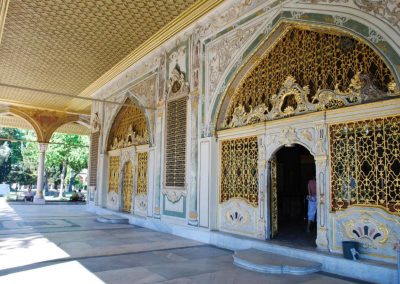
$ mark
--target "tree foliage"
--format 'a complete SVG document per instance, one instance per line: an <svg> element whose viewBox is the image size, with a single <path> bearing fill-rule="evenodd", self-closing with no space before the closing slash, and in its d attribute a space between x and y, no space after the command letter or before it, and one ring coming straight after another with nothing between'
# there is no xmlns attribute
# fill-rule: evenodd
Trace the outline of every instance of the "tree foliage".
<svg viewBox="0 0 400 284"><path fill-rule="evenodd" d="M10 178L10 174L14 168L15 170L17 164L19 168L23 168L22 150L24 146L24 142L11 142L3 140L0 143L0 182L14 182ZM0 128L0 138L7 139L15 139L20 140L24 138L26 131L10 128Z"/></svg>
<svg viewBox="0 0 400 284"><path fill-rule="evenodd" d="M86 136L72 135L66 134L54 133L50 142L55 144L49 144L46 153L45 167L46 175L50 183L56 185L60 183L60 176L64 162L68 170L73 172L73 175L80 173L83 169L87 168L88 158L88 147L77 147L73 145L88 145L90 139ZM5 181L9 183L36 184L39 153L38 142L13 142L8 145L12 152L7 160L3 154L5 163L1 164L2 156L2 149L4 142L0 144L0 181ZM0 132L0 137L31 141L36 141L36 137L34 131L26 131L15 129L2 128Z"/></svg>
<svg viewBox="0 0 400 284"><path fill-rule="evenodd" d="M80 147L77 145L88 145L89 141L89 137L85 136L54 133L52 137L51 142L56 144L50 144L46 153L46 171L48 172L48 176L52 179L54 183L59 183L63 168L65 165L65 176L69 170L74 177L84 169L88 167L88 159L89 151L88 147ZM75 180L71 180L70 183L73 184Z"/></svg>

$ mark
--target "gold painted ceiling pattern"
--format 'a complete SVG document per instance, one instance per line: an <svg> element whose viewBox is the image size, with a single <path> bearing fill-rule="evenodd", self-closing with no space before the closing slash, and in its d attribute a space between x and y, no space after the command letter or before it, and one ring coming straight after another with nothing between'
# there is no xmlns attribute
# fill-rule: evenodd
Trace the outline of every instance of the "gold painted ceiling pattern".
<svg viewBox="0 0 400 284"><path fill-rule="evenodd" d="M0 83L77 95L141 44L198 0L105 0L44 0L40 1L32 0L13 0L9 3L0 50ZM0 100L22 102L36 106L46 106L55 109L66 109L71 98L45 95L41 93L23 91L5 87L0 87ZM82 112L89 112L89 107Z"/></svg>

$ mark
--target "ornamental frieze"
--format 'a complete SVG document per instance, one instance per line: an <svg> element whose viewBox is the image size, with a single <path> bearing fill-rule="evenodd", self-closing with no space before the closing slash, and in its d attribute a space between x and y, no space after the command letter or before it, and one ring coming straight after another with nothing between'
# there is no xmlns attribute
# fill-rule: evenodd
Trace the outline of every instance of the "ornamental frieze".
<svg viewBox="0 0 400 284"><path fill-rule="evenodd" d="M260 104L254 108L250 107L250 111L246 112L244 106L240 105L235 108L231 117L226 117L221 128L232 128L260 122L323 110L332 109L379 100L400 95L399 89L393 81L388 86L388 92L384 92L375 87L368 75L357 73L353 78L349 87L347 90L342 91L337 88L334 90L318 90L313 98L309 99L310 92L308 86L301 87L291 75L287 77L277 95L271 95L270 100L271 107L270 109L264 104Z"/></svg>

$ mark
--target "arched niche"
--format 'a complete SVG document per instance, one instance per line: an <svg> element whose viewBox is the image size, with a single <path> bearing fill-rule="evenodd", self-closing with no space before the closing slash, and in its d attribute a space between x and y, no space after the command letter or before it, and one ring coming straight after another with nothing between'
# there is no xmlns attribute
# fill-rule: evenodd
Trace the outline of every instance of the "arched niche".
<svg viewBox="0 0 400 284"><path fill-rule="evenodd" d="M124 148L136 145L141 145L149 143L149 139L148 124L143 110L129 98L125 100L124 105L119 111L115 117L113 121L112 125L109 131L107 142L107 150L112 150Z"/></svg>
<svg viewBox="0 0 400 284"><path fill-rule="evenodd" d="M281 23L241 68L230 82L221 99L217 103L217 115L212 118L217 130L236 127L255 123L304 113L385 99L398 94L398 88L395 84L396 80L390 66L380 54L364 41L352 34L341 30L302 24L286 23Z"/></svg>

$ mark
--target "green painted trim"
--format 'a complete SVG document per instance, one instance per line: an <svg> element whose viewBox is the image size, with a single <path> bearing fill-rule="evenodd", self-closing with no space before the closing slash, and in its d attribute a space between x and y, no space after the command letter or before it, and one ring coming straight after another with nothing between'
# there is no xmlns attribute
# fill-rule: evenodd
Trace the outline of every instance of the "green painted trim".
<svg viewBox="0 0 400 284"><path fill-rule="evenodd" d="M183 212L179 212L173 211L165 210L166 196L164 193L163 198L163 215L164 215L181 218L186 218L186 197L182 196L179 200L178 199L175 203L179 202L183 197Z"/></svg>

